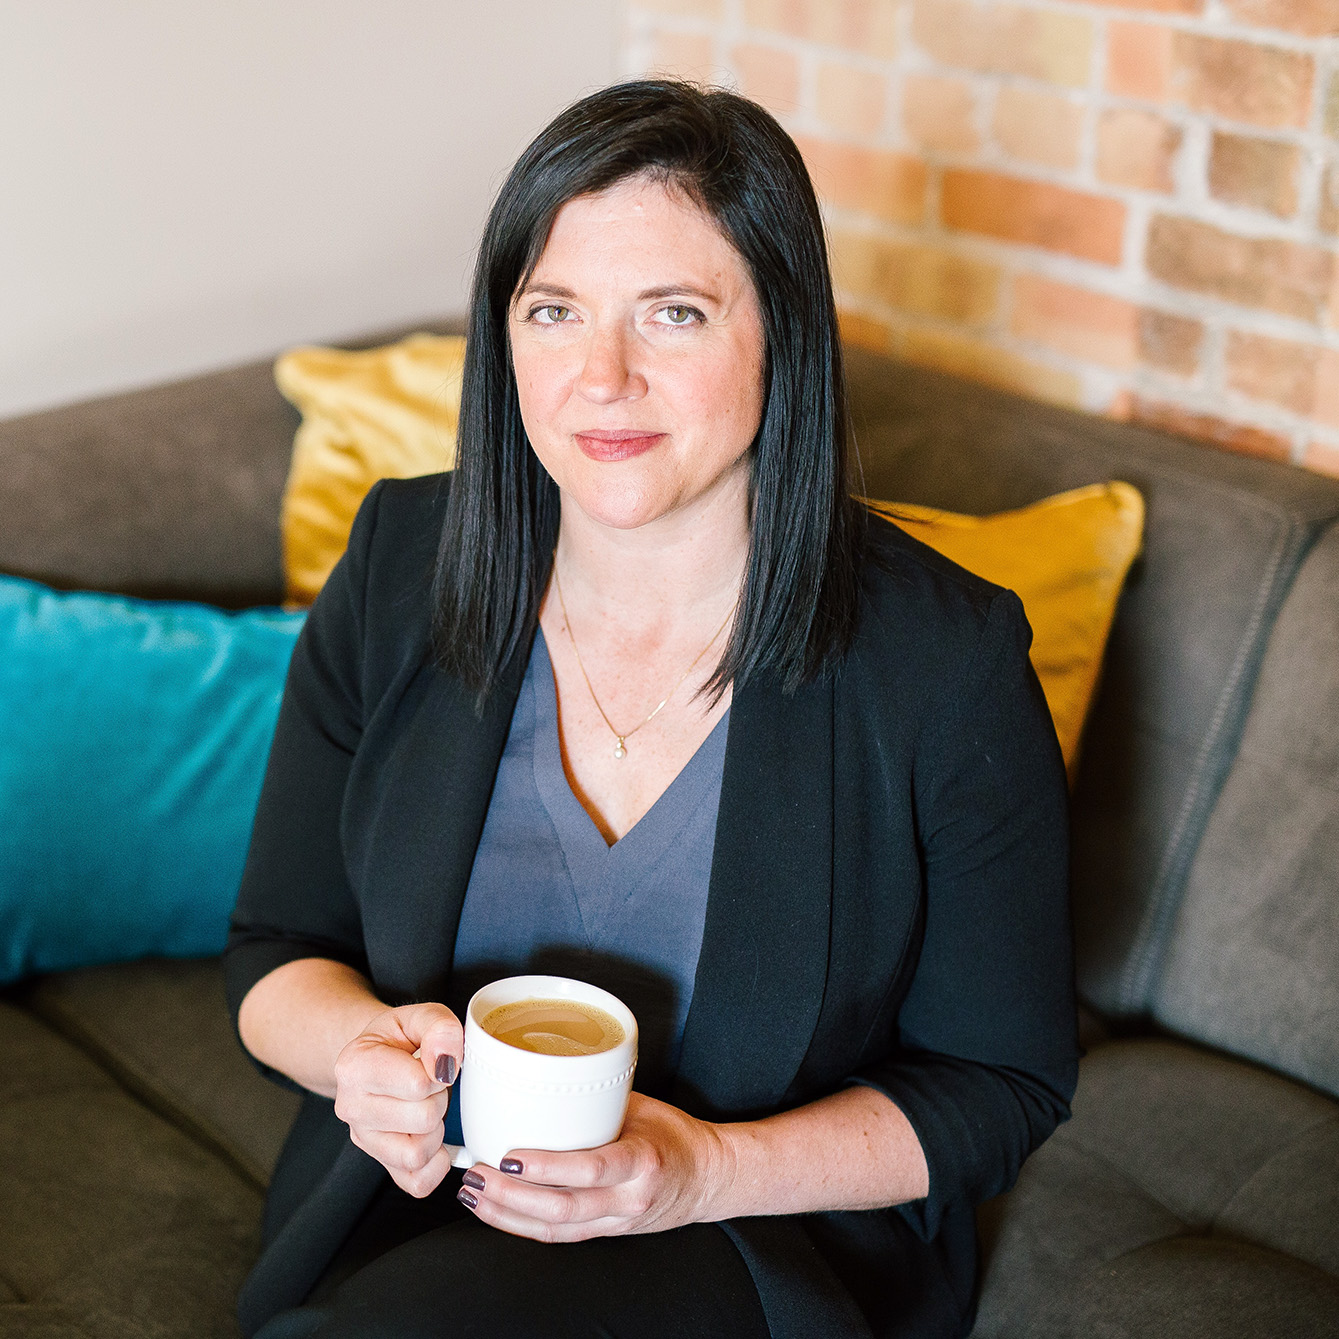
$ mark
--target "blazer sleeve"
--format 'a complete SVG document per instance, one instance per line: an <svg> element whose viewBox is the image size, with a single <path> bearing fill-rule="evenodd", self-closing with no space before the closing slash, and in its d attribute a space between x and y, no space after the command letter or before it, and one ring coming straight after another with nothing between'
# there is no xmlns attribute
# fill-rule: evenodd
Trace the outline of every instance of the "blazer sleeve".
<svg viewBox="0 0 1339 1339"><path fill-rule="evenodd" d="M310 957L330 958L367 973L359 908L346 873L340 827L342 804L350 767L362 733L364 708L365 594L368 554L376 528L382 484L370 491L356 517L347 549L314 603L293 651L224 959L227 998L235 1030L242 999L261 978L287 962ZM265 1075L289 1087L296 1086L267 1066L258 1065Z"/></svg>
<svg viewBox="0 0 1339 1339"><path fill-rule="evenodd" d="M924 929L912 982L900 1008L896 1053L854 1077L883 1091L902 1109L918 1135L929 1166L929 1196L901 1209L921 1236L933 1238L946 1204L980 1202L1011 1187L1025 1158L1066 1118L1077 1078L1078 1050L1068 889L1068 796L1064 768L1048 708L1027 654L1032 635L1018 598L1003 590L991 602L970 668L922 727L915 754L913 792L924 876Z"/></svg>

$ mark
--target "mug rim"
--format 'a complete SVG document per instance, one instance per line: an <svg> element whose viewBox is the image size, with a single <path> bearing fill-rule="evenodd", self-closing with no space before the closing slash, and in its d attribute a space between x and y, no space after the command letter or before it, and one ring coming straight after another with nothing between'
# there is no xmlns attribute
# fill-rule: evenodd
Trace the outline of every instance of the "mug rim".
<svg viewBox="0 0 1339 1339"><path fill-rule="evenodd" d="M524 974L501 978L477 989L471 998L466 1010L465 1041L488 1064L561 1084L605 1077L612 1068L616 1073L635 1063L638 1049L638 1025L635 1015L621 999L599 986L573 978L544 974ZM601 1008L617 1019L624 1028L624 1039L607 1050L587 1055L554 1055L524 1050L499 1040L484 1029L479 1009L486 1004L484 1011L528 997L569 998Z"/></svg>

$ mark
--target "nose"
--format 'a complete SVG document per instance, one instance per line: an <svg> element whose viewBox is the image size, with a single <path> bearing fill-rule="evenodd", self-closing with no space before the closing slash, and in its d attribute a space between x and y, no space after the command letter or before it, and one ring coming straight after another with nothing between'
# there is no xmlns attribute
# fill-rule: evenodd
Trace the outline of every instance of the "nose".
<svg viewBox="0 0 1339 1339"><path fill-rule="evenodd" d="M577 392L594 404L606 404L622 399L636 399L646 394L647 386L645 377L633 363L633 343L628 332L617 323L603 325L596 323L587 339L584 362L578 378Z"/></svg>

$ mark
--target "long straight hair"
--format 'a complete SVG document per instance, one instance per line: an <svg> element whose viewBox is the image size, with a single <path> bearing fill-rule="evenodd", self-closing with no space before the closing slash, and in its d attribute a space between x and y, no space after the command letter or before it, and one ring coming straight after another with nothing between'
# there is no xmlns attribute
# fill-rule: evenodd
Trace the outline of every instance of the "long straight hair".
<svg viewBox="0 0 1339 1339"><path fill-rule="evenodd" d="M534 270L561 205L644 173L682 192L711 218L744 259L761 304L765 347L763 412L750 455L750 542L743 591L733 630L707 691L717 692L769 671L787 692L831 669L848 647L855 628L864 512L852 499L845 380L821 214L803 161L793 141L763 108L735 94L662 79L619 84L586 97L559 115L524 151L497 196L483 234L472 287L454 469L435 574L433 644L436 663L471 689L481 710L506 665L534 629L555 546L560 512L558 488L531 449L522 424L507 332L513 297Z"/></svg>

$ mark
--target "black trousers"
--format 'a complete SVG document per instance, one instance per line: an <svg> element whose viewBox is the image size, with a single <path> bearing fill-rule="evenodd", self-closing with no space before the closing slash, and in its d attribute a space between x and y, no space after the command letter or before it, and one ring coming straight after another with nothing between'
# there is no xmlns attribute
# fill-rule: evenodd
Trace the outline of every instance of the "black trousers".
<svg viewBox="0 0 1339 1339"><path fill-rule="evenodd" d="M768 1331L750 1273L728 1235L714 1224L699 1224L661 1233L549 1246L506 1234L480 1222L453 1198L460 1179L453 1173L434 1194L419 1202L389 1183L373 1203L304 1306L282 1312L265 1325L255 1339L672 1339L768 1339Z"/></svg>

